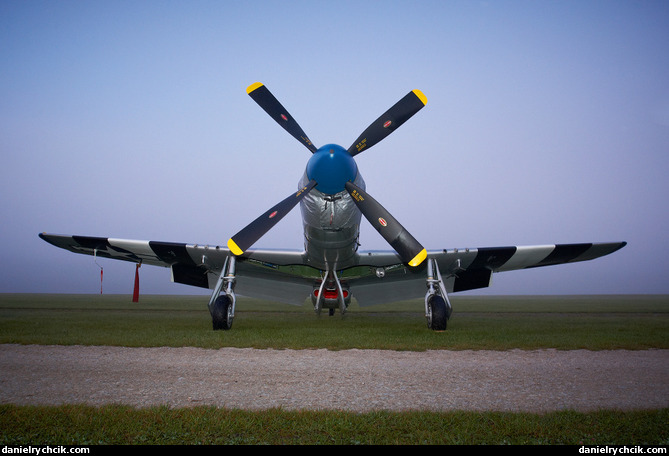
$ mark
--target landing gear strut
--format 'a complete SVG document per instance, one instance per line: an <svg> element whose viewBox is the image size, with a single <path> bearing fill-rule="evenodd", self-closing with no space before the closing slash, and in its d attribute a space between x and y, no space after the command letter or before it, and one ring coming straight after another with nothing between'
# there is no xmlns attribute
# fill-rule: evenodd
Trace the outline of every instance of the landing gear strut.
<svg viewBox="0 0 669 456"><path fill-rule="evenodd" d="M440 273L436 259L429 258L427 265L427 284L428 290L425 297L425 309L428 328L437 331L441 331L446 330L448 320L452 312L452 308Z"/></svg>
<svg viewBox="0 0 669 456"><path fill-rule="evenodd" d="M234 318L236 298L234 292L236 260L234 256L229 256L226 260L208 305L212 320L213 330L230 330Z"/></svg>
<svg viewBox="0 0 669 456"><path fill-rule="evenodd" d="M335 269L330 270L327 265L319 287L314 289L311 296L315 311L319 316L323 307L328 308L329 316L333 316L335 312L336 306L338 306L342 315L346 312L350 296L347 288L343 288Z"/></svg>

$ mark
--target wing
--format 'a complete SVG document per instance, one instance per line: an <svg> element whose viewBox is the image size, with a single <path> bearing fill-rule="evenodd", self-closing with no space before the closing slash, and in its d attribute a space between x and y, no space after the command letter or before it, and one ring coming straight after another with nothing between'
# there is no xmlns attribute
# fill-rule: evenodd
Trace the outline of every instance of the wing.
<svg viewBox="0 0 669 456"><path fill-rule="evenodd" d="M48 234L42 233L39 237L57 247L76 253L170 268L173 282L204 288L214 288L226 258L231 255L229 249L218 246L154 241L131 240L99 237ZM298 305L302 305L312 290L314 281L321 277L318 270L305 265L303 253L295 251L251 250L237 258L235 291L241 295Z"/></svg>
<svg viewBox="0 0 669 456"><path fill-rule="evenodd" d="M625 246L627 242L593 243L530 246L491 247L471 249L455 249L428 252L428 258L436 259L448 292L456 292L488 287L491 283L493 273L585 261L611 254ZM411 299L422 296L426 293L426 268L409 268L402 264L398 257L390 252L369 252L361 254L356 274L351 274L349 280L352 292L361 306Z"/></svg>
<svg viewBox="0 0 669 456"><path fill-rule="evenodd" d="M448 292L456 292L489 287L493 273L592 260L612 253L625 246L626 242L494 247L429 251L427 257L436 259ZM57 247L77 253L171 268L173 282L205 288L214 288L226 258L231 255L229 249L218 246L152 241L145 241L83 236L57 235L42 233L41 238ZM303 252L276 250L251 250L237 258L237 279L235 289L240 295L298 305L302 305L322 276L320 271L308 265ZM426 289L426 267L408 268L394 252L361 252L358 257L357 265L341 271L341 280L349 285L353 295L362 306L406 300L424 296Z"/></svg>

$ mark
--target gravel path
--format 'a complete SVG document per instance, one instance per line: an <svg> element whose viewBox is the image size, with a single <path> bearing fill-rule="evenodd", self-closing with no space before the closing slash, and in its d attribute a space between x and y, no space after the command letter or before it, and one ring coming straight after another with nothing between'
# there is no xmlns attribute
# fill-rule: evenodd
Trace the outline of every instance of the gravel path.
<svg viewBox="0 0 669 456"><path fill-rule="evenodd" d="M174 407L209 405L231 408L260 409L279 407L286 409L336 409L360 412L375 410L493 410L542 412L567 409L586 411L601 409L651 409L669 407L669 350L624 351L548 350L399 352L376 350L264 350L227 348L212 350L193 348L137 348L73 346L10 345L0 345L0 403L27 404L85 403L95 405L118 403L140 407L164 404Z"/></svg>

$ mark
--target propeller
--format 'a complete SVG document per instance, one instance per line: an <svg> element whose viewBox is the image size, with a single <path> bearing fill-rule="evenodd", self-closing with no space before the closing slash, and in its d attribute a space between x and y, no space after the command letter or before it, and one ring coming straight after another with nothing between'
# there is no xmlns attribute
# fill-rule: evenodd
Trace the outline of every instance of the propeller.
<svg viewBox="0 0 669 456"><path fill-rule="evenodd" d="M399 255L403 262L407 263L411 266L417 266L421 264L427 256L427 252L419 242L377 201L362 189L351 182L347 182L345 186L357 206L368 221L395 250Z"/></svg>
<svg viewBox="0 0 669 456"><path fill-rule="evenodd" d="M423 93L419 90L413 90L404 97L373 122L356 140L348 149L349 155L354 156L365 150L370 148L389 135L426 105L427 99Z"/></svg>
<svg viewBox="0 0 669 456"><path fill-rule="evenodd" d="M227 244L232 253L236 255L240 255L271 229L275 225L296 206L317 183L312 180L305 186L299 190L271 208L232 237Z"/></svg>
<svg viewBox="0 0 669 456"><path fill-rule="evenodd" d="M257 82L247 87L247 92L256 103L262 108L283 128L313 153L306 170L310 180L307 185L274 206L229 239L228 246L231 252L236 255L241 255L283 218L290 211L314 188L321 184L320 190L328 194L335 194L345 190L350 194L358 208L365 217L395 250L403 261L412 266L417 266L423 262L427 256L427 252L422 246L385 208L361 188L352 183L357 173L357 167L353 160L354 156L378 143L404 123L427 104L426 96L418 90L411 91L371 124L347 150L332 144L317 149L299 125L268 89L261 83Z"/></svg>
<svg viewBox="0 0 669 456"><path fill-rule="evenodd" d="M295 120L267 88L264 84L257 82L247 87L247 94L283 128L290 134L309 149L313 154L317 149L309 139L306 134Z"/></svg>

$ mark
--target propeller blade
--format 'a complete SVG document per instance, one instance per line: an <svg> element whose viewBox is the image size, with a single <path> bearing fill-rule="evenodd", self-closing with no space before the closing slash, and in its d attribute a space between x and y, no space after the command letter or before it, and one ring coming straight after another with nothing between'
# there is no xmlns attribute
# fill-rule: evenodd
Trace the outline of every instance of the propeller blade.
<svg viewBox="0 0 669 456"><path fill-rule="evenodd" d="M308 148L313 154L317 149L305 133L295 120L267 88L261 82L257 82L247 87L247 92L256 103L262 108L283 128L290 134Z"/></svg>
<svg viewBox="0 0 669 456"><path fill-rule="evenodd" d="M244 228L230 239L227 244L233 254L238 255L242 254L273 227L299 203L309 191L315 187L316 181L312 180L307 185L274 206Z"/></svg>
<svg viewBox="0 0 669 456"><path fill-rule="evenodd" d="M414 267L419 265L427 258L427 253L425 249L385 208L359 187L348 181L345 187L362 213L371 224L394 249L400 256L403 261Z"/></svg>
<svg viewBox="0 0 669 456"><path fill-rule="evenodd" d="M378 143L387 136L404 123L426 105L427 99L423 93L419 90L413 90L394 105L369 126L348 149L349 153L354 156Z"/></svg>

